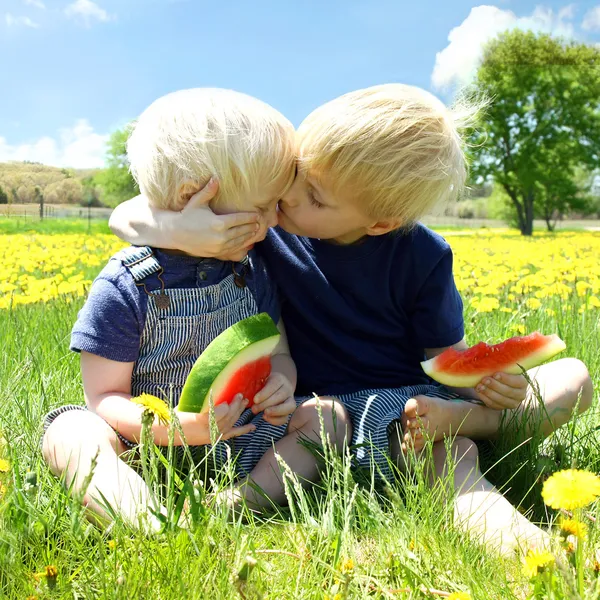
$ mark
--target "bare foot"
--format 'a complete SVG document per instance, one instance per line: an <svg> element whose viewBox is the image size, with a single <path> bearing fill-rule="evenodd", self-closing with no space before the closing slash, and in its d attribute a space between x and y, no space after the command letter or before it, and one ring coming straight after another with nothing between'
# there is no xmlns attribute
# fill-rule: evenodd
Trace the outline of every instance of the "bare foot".
<svg viewBox="0 0 600 600"><path fill-rule="evenodd" d="M525 553L531 548L546 549L550 548L552 540L548 533L536 526L514 508L499 492L478 490L459 495L455 501L455 518L457 526L471 535L490 549L498 552L504 556L513 556L516 551Z"/></svg>
<svg viewBox="0 0 600 600"><path fill-rule="evenodd" d="M402 445L403 452L412 447L417 451L423 448L426 440L438 441L447 436L454 436L459 433L477 439L493 437L498 431L502 411L496 411L479 404L462 400L450 400L420 395L408 400L401 421L404 434Z"/></svg>

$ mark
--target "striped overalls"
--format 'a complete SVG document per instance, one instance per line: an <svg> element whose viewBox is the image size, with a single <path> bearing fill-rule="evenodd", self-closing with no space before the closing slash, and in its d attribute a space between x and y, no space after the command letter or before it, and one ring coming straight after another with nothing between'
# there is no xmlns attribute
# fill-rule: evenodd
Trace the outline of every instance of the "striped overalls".
<svg viewBox="0 0 600 600"><path fill-rule="evenodd" d="M204 287L190 288L165 288L161 278L162 267L150 247L129 247L119 253L116 257L130 273L136 284L148 294L146 319L141 339L139 356L134 366L131 385L132 396L148 393L170 401L174 407L178 402L185 381L196 359L213 339L231 325L259 312L256 300L247 285L240 285L240 270L251 269L252 265L248 258L218 283ZM261 414L255 415L248 408L241 416L236 425L256 424L256 431L217 444L213 451L218 465L225 464L228 446L235 461L236 475L246 476L270 447L285 434L287 425L274 426L264 421ZM68 410L85 410L83 406L67 405L53 410L45 417L44 430L60 414ZM157 290L146 290L145 280L155 274L163 285ZM200 459L205 455L206 447L191 447L192 456ZM130 449L136 445L117 433L122 442Z"/></svg>

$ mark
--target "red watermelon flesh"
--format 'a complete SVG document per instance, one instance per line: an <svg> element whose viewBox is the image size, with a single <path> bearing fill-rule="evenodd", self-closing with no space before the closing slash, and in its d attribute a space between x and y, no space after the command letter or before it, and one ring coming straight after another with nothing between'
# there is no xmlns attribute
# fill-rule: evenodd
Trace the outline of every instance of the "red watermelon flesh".
<svg viewBox="0 0 600 600"><path fill-rule="evenodd" d="M184 412L205 412L209 410L211 397L215 405L231 402L237 393L241 393L252 403L255 395L264 385L271 372L271 356L279 342L280 334L269 314L261 313L238 322L219 334L204 350L196 361L185 382L177 409Z"/></svg>
<svg viewBox="0 0 600 600"><path fill-rule="evenodd" d="M236 395L240 393L249 401L248 409L254 404L253 400L255 395L263 388L271 372L271 356L266 356L254 361L246 364L238 369L230 378L214 399L214 406L223 403L230 404Z"/></svg>
<svg viewBox="0 0 600 600"><path fill-rule="evenodd" d="M443 384L454 387L475 387L485 377L500 372L512 374L521 374L521 368L528 370L551 358L566 348L564 342L556 335L545 336L538 332L534 332L530 335L512 338L495 345L489 345L482 342L464 351L458 351L451 348L436 357L421 363L423 370L433 379Z"/></svg>

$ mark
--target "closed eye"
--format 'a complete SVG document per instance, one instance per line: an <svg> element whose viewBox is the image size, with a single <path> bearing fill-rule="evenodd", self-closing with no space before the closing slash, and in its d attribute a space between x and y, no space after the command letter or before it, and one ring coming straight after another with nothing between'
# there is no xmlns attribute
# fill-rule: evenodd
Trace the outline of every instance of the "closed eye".
<svg viewBox="0 0 600 600"><path fill-rule="evenodd" d="M308 190L308 197L311 204L317 208L323 208L324 206L322 203L317 200L311 187Z"/></svg>

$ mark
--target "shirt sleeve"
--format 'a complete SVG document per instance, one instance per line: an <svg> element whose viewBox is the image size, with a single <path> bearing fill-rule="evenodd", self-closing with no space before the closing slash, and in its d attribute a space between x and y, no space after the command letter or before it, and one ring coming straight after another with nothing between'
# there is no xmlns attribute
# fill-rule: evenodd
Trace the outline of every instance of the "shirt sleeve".
<svg viewBox="0 0 600 600"><path fill-rule="evenodd" d="M114 277L99 276L93 283L87 300L80 312L71 334L70 349L78 352L83 351L119 362L133 362L138 359L141 337L145 321L139 292L132 279L124 269L120 276Z"/></svg>
<svg viewBox="0 0 600 600"><path fill-rule="evenodd" d="M450 346L462 340L464 336L463 303L455 284L452 270L453 258L451 249L447 247L439 260L424 281L418 294L411 317L411 322L416 340L421 348L441 348Z"/></svg>
<svg viewBox="0 0 600 600"><path fill-rule="evenodd" d="M259 312L267 312L277 324L281 316L279 296L276 285L264 263L253 250L250 256L252 269L250 281L251 281L251 289L256 301Z"/></svg>

